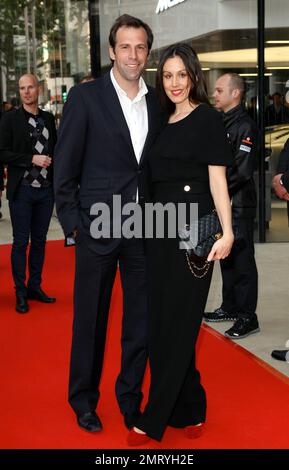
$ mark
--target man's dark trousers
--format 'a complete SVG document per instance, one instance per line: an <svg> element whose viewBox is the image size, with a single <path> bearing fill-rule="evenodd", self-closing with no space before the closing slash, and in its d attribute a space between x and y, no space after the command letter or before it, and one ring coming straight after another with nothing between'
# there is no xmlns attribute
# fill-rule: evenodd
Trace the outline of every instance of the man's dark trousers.
<svg viewBox="0 0 289 470"><path fill-rule="evenodd" d="M16 294L25 296L27 295L26 278L26 254L30 236L31 242L28 259L29 273L28 288L33 289L38 289L41 284L41 275L44 262L46 238L53 210L54 200L52 185L46 188L36 188L29 185L20 185L13 200L9 201L9 206L13 232L13 243L11 257L13 279L15 284Z"/></svg>
<svg viewBox="0 0 289 470"><path fill-rule="evenodd" d="M77 415L96 409L99 396L99 385L102 368L111 293L117 269L118 261L123 291L122 348L122 359L121 370L116 383L116 395L122 413L130 415L138 411L142 397L141 388L147 357L147 309L145 264L143 239L122 239L112 252L101 255L90 249L88 244L83 240L84 236L81 229L77 233L76 246L76 269L74 295L74 311L73 336L70 371L69 394L69 402Z"/></svg>
<svg viewBox="0 0 289 470"><path fill-rule="evenodd" d="M254 254L254 241L253 237L254 231L254 218L236 218L233 223L239 229L242 239L234 245L230 254L226 259L221 261L221 269L223 281L223 301L222 306L223 310L229 313L235 314L239 317L245 317L253 319L257 319L256 312L258 293L258 274Z"/></svg>

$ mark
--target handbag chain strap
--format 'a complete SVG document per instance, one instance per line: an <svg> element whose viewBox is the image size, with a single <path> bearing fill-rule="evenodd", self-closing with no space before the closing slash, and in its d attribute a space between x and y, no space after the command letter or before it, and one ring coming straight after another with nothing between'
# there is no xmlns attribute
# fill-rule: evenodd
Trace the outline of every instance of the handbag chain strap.
<svg viewBox="0 0 289 470"><path fill-rule="evenodd" d="M210 267L210 262L206 261L202 267L198 266L190 260L187 251L186 253L186 257L189 268L193 275L197 278L202 278L207 274ZM203 271L202 273L199 271ZM200 272L195 272L198 271Z"/></svg>

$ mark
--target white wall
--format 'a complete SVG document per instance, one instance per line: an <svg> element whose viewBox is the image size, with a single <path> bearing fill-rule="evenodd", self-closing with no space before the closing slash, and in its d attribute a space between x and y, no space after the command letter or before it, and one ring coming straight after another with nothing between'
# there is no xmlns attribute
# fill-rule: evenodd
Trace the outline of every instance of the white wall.
<svg viewBox="0 0 289 470"><path fill-rule="evenodd" d="M218 30L229 29L240 29L247 28L245 29L257 28L257 0L224 0L218 2Z"/></svg>

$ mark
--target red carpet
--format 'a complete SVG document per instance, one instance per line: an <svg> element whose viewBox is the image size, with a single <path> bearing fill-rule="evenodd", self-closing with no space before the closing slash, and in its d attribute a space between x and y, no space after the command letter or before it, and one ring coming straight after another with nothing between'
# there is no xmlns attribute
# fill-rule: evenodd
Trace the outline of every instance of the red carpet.
<svg viewBox="0 0 289 470"><path fill-rule="evenodd" d="M72 320L72 290L74 267L74 249L63 249L63 242L48 242L43 287L48 293L57 297L56 305L44 305L31 301L29 315L18 315L14 309L14 295L10 270L10 246L0 246L0 298L1 306L0 323L1 364L0 369L1 384L0 391L1 414L0 427L0 449L26 448L67 449L80 448L126 448L126 431L114 397L114 383L118 372L120 351L121 295L120 284L118 278L113 294L103 377L101 387L101 397L98 410L104 425L104 432L92 436L77 427L74 415L67 403L67 389ZM202 330L198 345L199 364L208 398L208 417L206 431L202 437L194 441L188 441L180 430L168 429L161 444L153 444L154 449L177 448L241 448L289 448L288 418L289 414L289 380L285 377L235 344L205 326ZM145 392L147 393L148 375L145 381Z"/></svg>

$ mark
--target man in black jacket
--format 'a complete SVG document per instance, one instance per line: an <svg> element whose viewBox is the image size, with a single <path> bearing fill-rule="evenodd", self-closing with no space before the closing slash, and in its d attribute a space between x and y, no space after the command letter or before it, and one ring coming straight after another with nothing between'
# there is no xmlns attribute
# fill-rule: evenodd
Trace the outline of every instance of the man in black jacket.
<svg viewBox="0 0 289 470"><path fill-rule="evenodd" d="M272 183L273 188L276 194L279 198L285 200L288 204L289 198L289 138L286 142L282 151L280 154L277 169L277 173L274 177ZM289 350L273 350L271 354L273 358L278 360L285 361L289 362ZM288 347L289 341L286 342L286 347Z"/></svg>
<svg viewBox="0 0 289 470"><path fill-rule="evenodd" d="M239 339L259 331L259 326L257 316L255 312L257 303L258 274L254 254L254 220L256 209L256 196L253 173L256 162L258 147L258 131L255 123L248 115L241 105L242 98L244 91L244 80L236 73L227 73L217 80L214 93L216 108L223 112L224 123L232 148L234 159L234 165L228 169L227 175L229 191L232 200L233 220L242 237L242 242L235 244L229 256L226 260L221 261L221 267L223 282L223 299L221 307L212 312L203 314L207 322L235 321L234 325L224 334L231 339Z"/></svg>
<svg viewBox="0 0 289 470"><path fill-rule="evenodd" d="M11 259L13 276L16 293L16 312L21 313L27 313L29 309L27 298L47 303L55 302L55 298L47 296L41 288L41 277L44 260L46 237L53 209L54 201L52 182L53 175L51 162L56 141L56 132L54 118L51 114L43 111L38 108L39 85L36 77L31 74L24 74L19 81L20 96L23 104L20 109L15 109L3 115L0 126L0 164L7 164L8 170L7 195L13 231L13 242ZM28 260L29 272L28 282L26 285L26 254L30 237L31 241Z"/></svg>

